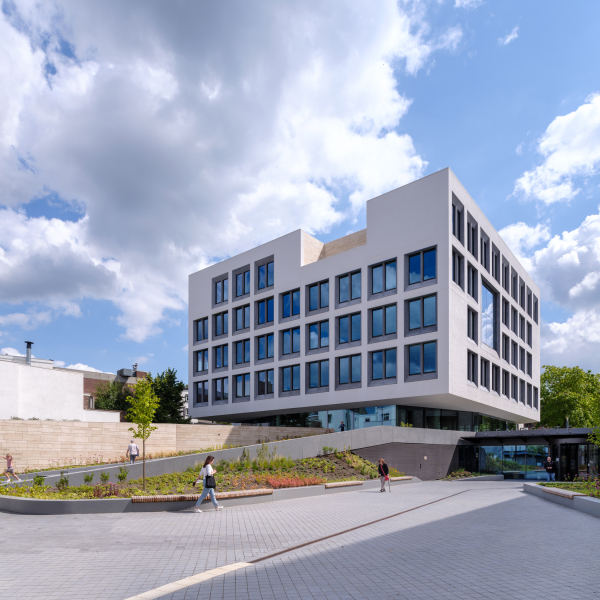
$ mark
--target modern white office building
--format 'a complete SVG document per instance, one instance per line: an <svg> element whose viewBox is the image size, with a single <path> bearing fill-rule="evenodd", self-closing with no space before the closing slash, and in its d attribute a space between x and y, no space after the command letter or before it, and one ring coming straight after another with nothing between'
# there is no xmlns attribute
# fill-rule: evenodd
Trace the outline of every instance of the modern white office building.
<svg viewBox="0 0 600 600"><path fill-rule="evenodd" d="M450 169L445 169L367 202L367 228L324 244L301 229L195 273L189 277L189 416L196 418L233 422L259 422L286 425L318 425L335 429L407 424L421 428L478 431L534 422L539 419L540 340L538 288Z"/></svg>

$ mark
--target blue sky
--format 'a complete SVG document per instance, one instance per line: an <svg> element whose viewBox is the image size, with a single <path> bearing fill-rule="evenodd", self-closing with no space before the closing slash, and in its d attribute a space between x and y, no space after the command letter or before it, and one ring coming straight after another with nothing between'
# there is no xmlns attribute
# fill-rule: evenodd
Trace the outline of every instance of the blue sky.
<svg viewBox="0 0 600 600"><path fill-rule="evenodd" d="M71 2L3 2L0 20L0 350L24 352L23 340L34 340L34 355L111 372L135 363L156 373L172 366L187 380L187 275L211 263L303 226L325 242L365 226L364 201L449 165L530 271L542 289L542 363L600 369L600 202L598 168L600 161L599 4L585 1L576 12L561 3L452 0L396 3L302 2L211 4L207 3L111 2L94 5Z"/></svg>

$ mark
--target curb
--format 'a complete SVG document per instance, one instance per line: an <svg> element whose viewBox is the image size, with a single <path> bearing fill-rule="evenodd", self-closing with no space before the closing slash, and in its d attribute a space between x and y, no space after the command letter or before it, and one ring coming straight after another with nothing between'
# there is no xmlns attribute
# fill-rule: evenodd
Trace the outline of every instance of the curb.
<svg viewBox="0 0 600 600"><path fill-rule="evenodd" d="M523 491L543 499L560 505L595 517L600 519L600 499L594 498L578 492L573 492L566 490L562 490L555 488L546 488L538 484L523 483Z"/></svg>

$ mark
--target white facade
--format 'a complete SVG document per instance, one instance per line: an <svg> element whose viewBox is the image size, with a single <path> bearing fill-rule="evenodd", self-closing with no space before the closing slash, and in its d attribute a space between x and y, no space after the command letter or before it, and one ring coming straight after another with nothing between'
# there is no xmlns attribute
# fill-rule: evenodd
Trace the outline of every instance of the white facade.
<svg viewBox="0 0 600 600"><path fill-rule="evenodd" d="M84 373L73 371L53 368L53 361L32 358L30 365L26 363L26 358L2 355L0 359L0 419L9 419L16 417L21 419L60 420L75 420L93 422L120 422L120 413L116 411L87 410L83 408Z"/></svg>
<svg viewBox="0 0 600 600"><path fill-rule="evenodd" d="M326 244L299 230L192 274L189 279L189 362L190 416L203 419L242 420L265 416L360 407L398 405L469 411L519 423L534 422L539 419L539 310L540 296L538 288L449 168L443 170L367 202L367 229ZM360 272L360 297L340 303L340 276ZM328 345L310 349L310 326L320 322L329 323ZM310 286L328 282L328 305L310 311ZM311 363L329 360L328 384L311 388ZM390 325L395 307L396 328L376 337L379 321L372 311L388 306ZM300 314L284 317L284 294L299 289ZM345 357L360 356L360 381L346 383ZM300 351L284 354L284 331L299 327ZM274 356L259 360L259 336L273 334ZM259 393L259 372L273 369L274 393ZM360 325L346 343L340 334L346 334L344 316L360 314ZM259 288L259 268L273 262L274 284ZM259 324L260 302L273 299L273 321ZM249 306L250 326L236 329L237 308ZM222 344L228 347L228 367L217 368L215 351ZM249 270L250 288L236 297L237 276ZM225 277L228 281L228 300L217 303L216 287ZM228 332L217 336L217 321L222 313L228 314ZM249 341L249 355L242 346L242 364L236 364L236 342ZM377 291L379 267L390 276L382 291ZM288 389L287 373L299 375L299 389ZM208 339L199 339L198 330L201 319L207 319ZM429 301L419 304L421 325L416 329L417 305L408 302L429 296ZM229 388L226 402L216 391L226 377ZM198 364L198 353L207 350L208 368ZM236 398L238 375L248 376L241 379L242 396ZM503 323L503 310L508 306L509 324ZM503 340L508 340L509 354L503 356ZM419 255L420 281L416 271L415 255ZM516 349L517 364L512 364L513 345ZM506 290L501 276L509 274ZM417 345L436 343L421 347L417 363ZM290 366L300 366L296 371L283 371ZM517 333L510 326L514 314ZM483 310L482 300L493 302ZM469 318L476 328L470 332ZM412 282L409 265L413 264ZM384 364L380 374L380 357Z"/></svg>

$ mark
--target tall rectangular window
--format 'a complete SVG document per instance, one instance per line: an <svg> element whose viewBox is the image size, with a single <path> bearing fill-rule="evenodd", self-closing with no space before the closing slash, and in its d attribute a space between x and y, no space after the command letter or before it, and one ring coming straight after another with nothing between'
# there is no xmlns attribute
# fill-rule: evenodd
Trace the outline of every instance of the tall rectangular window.
<svg viewBox="0 0 600 600"><path fill-rule="evenodd" d="M480 238L480 261L483 267L488 271L490 270L489 265L489 239L484 234Z"/></svg>
<svg viewBox="0 0 600 600"><path fill-rule="evenodd" d="M340 385L352 383L357 383L361 381L361 355L355 355L348 357L343 357L339 358L339 380L338 382Z"/></svg>
<svg viewBox="0 0 600 600"><path fill-rule="evenodd" d="M257 394L258 396L270 394L274 394L274 372L273 368L268 370L264 370L257 373Z"/></svg>
<svg viewBox="0 0 600 600"><path fill-rule="evenodd" d="M511 278L512 283L511 284L511 294L513 299L518 302L518 277L517 275L514 271Z"/></svg>
<svg viewBox="0 0 600 600"><path fill-rule="evenodd" d="M274 262L269 262L269 263L258 266L258 290L263 289L274 285Z"/></svg>
<svg viewBox="0 0 600 600"><path fill-rule="evenodd" d="M531 348L532 346L532 327L531 323L527 323L527 343Z"/></svg>
<svg viewBox="0 0 600 600"><path fill-rule="evenodd" d="M437 317L436 294L407 301L408 309L408 325L409 331L413 331L437 325Z"/></svg>
<svg viewBox="0 0 600 600"><path fill-rule="evenodd" d="M258 360L262 360L274 357L274 334L270 334L266 335L260 336L257 339L257 348Z"/></svg>
<svg viewBox="0 0 600 600"><path fill-rule="evenodd" d="M463 286L462 278L463 268L463 257L457 252L454 249L452 252L452 281L462 288Z"/></svg>
<svg viewBox="0 0 600 600"><path fill-rule="evenodd" d="M340 276L338 280L339 290L339 303L342 304L342 303L358 299L361 297L361 272L360 271Z"/></svg>
<svg viewBox="0 0 600 600"><path fill-rule="evenodd" d="M283 355L287 355L295 353L300 351L300 327L290 329L282 331L282 349L281 351Z"/></svg>
<svg viewBox="0 0 600 600"><path fill-rule="evenodd" d="M408 256L408 285L411 285L435 279L436 277L436 250L435 248L426 250Z"/></svg>
<svg viewBox="0 0 600 600"><path fill-rule="evenodd" d="M397 333L397 308L395 304L371 310L371 336L373 338Z"/></svg>
<svg viewBox="0 0 600 600"><path fill-rule="evenodd" d="M506 398L510 398L510 374L507 370L502 370L502 395L506 397Z"/></svg>
<svg viewBox="0 0 600 600"><path fill-rule="evenodd" d="M300 290L295 290L282 294L282 317L286 318L300 314Z"/></svg>
<svg viewBox="0 0 600 600"><path fill-rule="evenodd" d="M196 404L208 404L208 381L202 381L196 383Z"/></svg>
<svg viewBox="0 0 600 600"><path fill-rule="evenodd" d="M503 334L502 337L502 357L506 362L510 363L510 339L507 335Z"/></svg>
<svg viewBox="0 0 600 600"><path fill-rule="evenodd" d="M501 394L501 380L500 382L501 375L501 371L499 366L492 364L491 373L491 382L492 392L493 392L499 395Z"/></svg>
<svg viewBox="0 0 600 600"><path fill-rule="evenodd" d="M250 271L248 270L243 272L236 275L236 298L250 293Z"/></svg>
<svg viewBox="0 0 600 600"><path fill-rule="evenodd" d="M523 404L525 404L526 400L525 385L525 381L521 380L519 380L519 401Z"/></svg>
<svg viewBox="0 0 600 600"><path fill-rule="evenodd" d="M478 272L474 267L469 264L467 271L467 288L468 294L476 300L477 300L478 278Z"/></svg>
<svg viewBox="0 0 600 600"><path fill-rule="evenodd" d="M520 315L520 319L519 321L520 325L519 330L519 335L522 340L525 341L526 337L526 322L524 317Z"/></svg>
<svg viewBox="0 0 600 600"><path fill-rule="evenodd" d="M477 259L477 226L471 222L467 222L467 246L470 253Z"/></svg>
<svg viewBox="0 0 600 600"><path fill-rule="evenodd" d="M244 341L235 342L235 350L236 364L242 364L250 362L250 340L242 340Z"/></svg>
<svg viewBox="0 0 600 600"><path fill-rule="evenodd" d="M397 263L395 259L381 264L371 267L371 290L373 295L379 293L396 289L397 285Z"/></svg>
<svg viewBox="0 0 600 600"><path fill-rule="evenodd" d="M524 349L520 347L519 348L519 356L520 358L519 363L519 367L521 371L526 372L526 353Z"/></svg>
<svg viewBox="0 0 600 600"><path fill-rule="evenodd" d="M250 374L235 375L236 386L235 389L235 394L236 398L245 398L250 397Z"/></svg>
<svg viewBox="0 0 600 600"><path fill-rule="evenodd" d="M214 320L215 318L214 327L214 336L226 335L228 332L228 312L223 312L215 315Z"/></svg>
<svg viewBox="0 0 600 600"><path fill-rule="evenodd" d="M311 350L329 346L329 320L320 322L309 325L309 349Z"/></svg>
<svg viewBox="0 0 600 600"><path fill-rule="evenodd" d="M511 328L513 332L517 335L518 335L518 313L517 309L513 307L511 310L512 318L512 326Z"/></svg>
<svg viewBox="0 0 600 600"><path fill-rule="evenodd" d="M502 286L510 295L510 266L507 262L503 262L502 271Z"/></svg>
<svg viewBox="0 0 600 600"><path fill-rule="evenodd" d="M538 300L534 295L533 304L533 318L536 324L538 323Z"/></svg>
<svg viewBox="0 0 600 600"><path fill-rule="evenodd" d="M246 305L235 309L236 321L236 332L250 327L250 305Z"/></svg>
<svg viewBox="0 0 600 600"><path fill-rule="evenodd" d="M300 390L300 365L294 365L296 366L285 367L281 369L281 376L282 378L281 383L282 387L281 388L283 392L287 392Z"/></svg>
<svg viewBox="0 0 600 600"><path fill-rule="evenodd" d="M214 380L214 403L221 402L227 402L229 397L229 393L228 378L225 377Z"/></svg>
<svg viewBox="0 0 600 600"><path fill-rule="evenodd" d="M531 378L532 376L532 355L529 353L527 353L527 373Z"/></svg>
<svg viewBox="0 0 600 600"><path fill-rule="evenodd" d="M434 341L421 344L412 345L408 347L409 375L418 375L435 373L437 370L437 343Z"/></svg>
<svg viewBox="0 0 600 600"><path fill-rule="evenodd" d="M500 275L500 255L498 251L493 247L491 255L491 261L492 275L497 282L500 283L501 276Z"/></svg>
<svg viewBox="0 0 600 600"><path fill-rule="evenodd" d="M497 328L496 324L497 304L497 293L483 283L482 286L482 299L481 297L482 307L481 337L482 343L492 348L497 349Z"/></svg>
<svg viewBox="0 0 600 600"><path fill-rule="evenodd" d="M537 387L533 387L533 408L537 410L538 408L538 389Z"/></svg>
<svg viewBox="0 0 600 600"><path fill-rule="evenodd" d="M205 317L196 321L196 341L202 341L208 339L209 335L208 334L208 317Z"/></svg>
<svg viewBox="0 0 600 600"><path fill-rule="evenodd" d="M474 385L478 385L478 359L477 355L471 352L467 352L468 363L467 368L468 381L474 384Z"/></svg>
<svg viewBox="0 0 600 600"><path fill-rule="evenodd" d="M481 368L481 386L489 391L490 389L490 383L489 379L490 375L489 370L490 364L487 360L482 358L480 366Z"/></svg>
<svg viewBox="0 0 600 600"><path fill-rule="evenodd" d="M342 344L361 340L361 313L356 313L356 314L344 316L339 318L339 338L338 343Z"/></svg>
<svg viewBox="0 0 600 600"><path fill-rule="evenodd" d="M257 302L257 321L259 325L269 323L274 321L274 298L269 298Z"/></svg>
<svg viewBox="0 0 600 600"><path fill-rule="evenodd" d="M329 281L319 283L309 286L309 311L317 310L323 308L329 307Z"/></svg>
<svg viewBox="0 0 600 600"><path fill-rule="evenodd" d="M395 378L397 377L397 352L396 348L386 350L373 352L371 355L372 363L372 381Z"/></svg>
<svg viewBox="0 0 600 600"><path fill-rule="evenodd" d="M470 308L467 309L468 315L468 325L467 330L468 338L477 343L478 320L478 316L476 312Z"/></svg>
<svg viewBox="0 0 600 600"><path fill-rule="evenodd" d="M329 385L329 360L324 360L311 363L308 364L309 374L309 388L315 389L313 388L325 387Z"/></svg>
<svg viewBox="0 0 600 600"><path fill-rule="evenodd" d="M518 345L516 342L512 342L512 358L511 362L514 367L518 369L519 367Z"/></svg>
<svg viewBox="0 0 600 600"><path fill-rule="evenodd" d="M224 345L216 346L214 350L215 356L214 360L214 364L215 368L223 368L228 366L228 345L226 344Z"/></svg>
<svg viewBox="0 0 600 600"><path fill-rule="evenodd" d="M463 214L461 209L457 206L453 204L452 207L452 233L458 240L462 242L461 236L462 234L462 216Z"/></svg>
<svg viewBox="0 0 600 600"><path fill-rule="evenodd" d="M197 356L196 371L200 372L208 370L208 349L202 350L196 353Z"/></svg>
<svg viewBox="0 0 600 600"><path fill-rule="evenodd" d="M519 287L520 306L524 311L526 307L526 288L525 284L521 280Z"/></svg>
<svg viewBox="0 0 600 600"><path fill-rule="evenodd" d="M510 303L504 297L502 300L502 321L505 326L509 328L510 328Z"/></svg>
<svg viewBox="0 0 600 600"><path fill-rule="evenodd" d="M511 375L511 399L515 401L516 402L518 402L518 395L519 397L518 388L518 377L514 375Z"/></svg>
<svg viewBox="0 0 600 600"><path fill-rule="evenodd" d="M224 302L228 300L228 278L215 282L215 304Z"/></svg>
<svg viewBox="0 0 600 600"><path fill-rule="evenodd" d="M529 383L527 383L527 405L530 407L532 407L532 385Z"/></svg>

